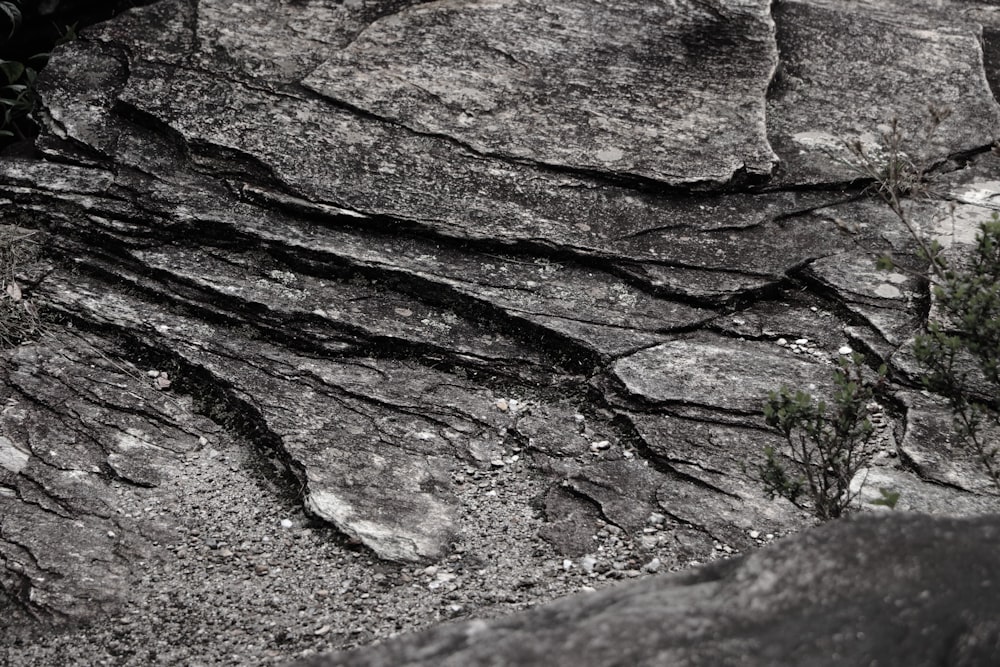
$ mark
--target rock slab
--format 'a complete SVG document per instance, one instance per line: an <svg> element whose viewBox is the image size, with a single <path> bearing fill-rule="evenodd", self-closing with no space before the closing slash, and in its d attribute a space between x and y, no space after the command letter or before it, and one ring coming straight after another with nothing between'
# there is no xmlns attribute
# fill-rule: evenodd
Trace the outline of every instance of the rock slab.
<svg viewBox="0 0 1000 667"><path fill-rule="evenodd" d="M914 514L862 518L823 526L748 555L676 575L655 577L609 590L579 595L508 618L445 625L365 650L296 663L300 667L508 667L545 664L557 667L739 665L754 667L779 664L836 665L984 666L1000 662L1000 600L995 557L1000 521L996 516L971 519L929 518Z"/></svg>

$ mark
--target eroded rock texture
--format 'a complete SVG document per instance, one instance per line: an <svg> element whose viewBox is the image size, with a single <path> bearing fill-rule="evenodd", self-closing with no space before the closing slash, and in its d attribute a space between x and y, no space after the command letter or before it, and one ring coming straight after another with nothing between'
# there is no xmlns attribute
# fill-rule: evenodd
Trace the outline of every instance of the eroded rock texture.
<svg viewBox="0 0 1000 667"><path fill-rule="evenodd" d="M351 667L502 665L770 665L791 662L809 664L988 665L1000 658L1000 602L994 594L994 544L1000 533L997 517L961 520L910 516L867 518L826 526L753 554L677 575L624 585L611 590L575 596L522 614L494 621L451 624L367 650L302 663ZM865 580L878 581L878 586L858 586ZM885 545L891 545L895 555L887 554Z"/></svg>
<svg viewBox="0 0 1000 667"><path fill-rule="evenodd" d="M205 549L207 563L221 544L248 543L247 510L274 494L308 513L303 522L346 549L359 545L378 561L379 604L407 604L407 583L427 565L441 606L377 631L296 620L296 593L285 598L281 642L272 626L253 639L278 644L274 660L307 649L349 645L451 615L488 614L608 580L746 550L812 523L792 505L763 497L753 467L765 445L778 443L760 415L765 392L783 384L825 392L838 348L847 345L892 368L892 384L879 398L879 447L861 503L884 487L902 490L901 509L974 514L997 510L1000 500L967 454L952 445L939 401L920 394L908 343L927 315L927 287L908 273L874 271L873 255L913 252L907 231L846 164L839 138L858 139L877 154L880 126L893 116L917 138L927 103L951 106L952 114L933 136L906 146L935 170L936 199L912 205L914 222L960 249L996 205L1000 165L987 151L1000 131L989 45L1000 18L983 3L717 0L498 2L164 0L121 15L61 49L45 71L36 154L0 161L0 195L5 221L45 231L46 260L23 269L19 282L50 318L45 336L4 353L0 456L0 603L15 630L38 620L86 621L151 597L152 615L176 602L149 594L149 568L171 568L178 550ZM168 630L198 651L183 618ZM182 569L193 585L206 575L205 564ZM332 567L320 547L301 562ZM211 516L214 548L195 524ZM485 587L499 591L489 599L462 592Z"/></svg>

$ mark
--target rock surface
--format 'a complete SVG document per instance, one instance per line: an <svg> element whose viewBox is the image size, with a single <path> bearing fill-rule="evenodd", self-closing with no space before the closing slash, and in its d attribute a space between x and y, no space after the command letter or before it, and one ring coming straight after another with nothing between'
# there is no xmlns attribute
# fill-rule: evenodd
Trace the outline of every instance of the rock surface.
<svg viewBox="0 0 1000 667"><path fill-rule="evenodd" d="M1000 660L1000 597L995 595L995 544L1000 535L1000 521L996 516L962 520L919 516L866 517L814 529L751 554L683 573L626 584L609 590L578 595L507 618L448 624L369 649L302 662L301 667L331 665L344 667L503 666L550 664L555 666L644 665L772 665L776 664L843 665L988 665Z"/></svg>
<svg viewBox="0 0 1000 667"><path fill-rule="evenodd" d="M875 142L893 113L912 138L906 149L933 166L935 200L913 204L913 221L959 253L997 204L1000 161L987 150L1000 133L1000 112L993 97L1000 17L984 3L713 0L497 2L159 0L95 27L57 52L43 74L36 149L0 160L1 223L38 231L42 255L15 268L18 299L40 307L46 326L0 357L0 636L11 664L282 662L314 652L347 648L453 617L493 617L579 590L746 552L813 523L800 509L765 498L752 470L765 446L777 444L759 409L768 389L785 385L825 392L842 346L890 365L891 383L878 397L878 448L860 503L869 510L879 485L902 491L899 509L979 515L1000 510L1000 497L945 433L940 401L921 394L908 343L927 315L927 287L908 275L873 271L873 256L914 252L906 230L838 157L837 137ZM952 105L953 115L925 142L919 131L925 102Z"/></svg>

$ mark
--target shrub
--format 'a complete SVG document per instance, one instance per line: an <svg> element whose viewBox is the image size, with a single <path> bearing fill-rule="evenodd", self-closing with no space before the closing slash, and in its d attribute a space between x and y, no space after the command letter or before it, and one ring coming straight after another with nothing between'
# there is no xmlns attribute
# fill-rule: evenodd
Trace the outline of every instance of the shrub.
<svg viewBox="0 0 1000 667"><path fill-rule="evenodd" d="M971 256L954 265L945 257L942 246L936 241L926 239L912 221L905 201L907 197L932 194L927 179L927 160L914 160L907 155L904 135L895 119L882 137L883 153L875 156L858 142L848 142L846 146L854 158L854 167L872 181L874 190L901 222L917 246L917 256L926 268L918 274L929 283L937 315L914 340L914 354L926 373L920 378L925 388L944 397L952 411L954 428L962 443L975 455L996 488L1000 491L1000 456L997 445L986 438L984 426L989 423L1000 426L1000 234L1000 217L994 212L992 220L981 224ZM928 122L916 143L929 146L931 136L948 116L949 111L930 107ZM879 268L906 270L889 255L877 259Z"/></svg>
<svg viewBox="0 0 1000 667"><path fill-rule="evenodd" d="M786 447L780 454L774 447L765 447L765 461L757 470L769 497L782 496L800 508L811 510L821 520L837 518L849 508L861 489L851 491L851 482L858 473L868 465L874 452L871 442L874 430L870 417L871 405L877 389L885 380L885 367L880 368L876 380L867 380L862 355L841 356L833 372L834 390L831 405L822 399L817 400L806 392L782 387L779 391L770 393L764 411L766 423L784 436Z"/></svg>
<svg viewBox="0 0 1000 667"><path fill-rule="evenodd" d="M34 109L36 101L36 82L38 71L47 63L50 53L41 51L22 60L13 60L0 59L0 141L25 138L25 132L22 127L23 121ZM0 34L4 33L8 41L21 29L23 16L20 7L20 0L0 0ZM55 43L57 45L75 38L75 26L67 26Z"/></svg>
<svg viewBox="0 0 1000 667"><path fill-rule="evenodd" d="M972 451L996 488L1000 491L1000 462L997 444L986 439L983 427L986 423L1000 424L997 398L1000 394L1000 217L995 212L990 222L981 223L970 262L966 268L955 268L942 256L939 244L929 244L932 287L934 301L940 314L937 320L928 323L926 332L915 337L914 354L927 373L921 379L927 389L943 396L948 402L952 412L955 431L966 447Z"/></svg>

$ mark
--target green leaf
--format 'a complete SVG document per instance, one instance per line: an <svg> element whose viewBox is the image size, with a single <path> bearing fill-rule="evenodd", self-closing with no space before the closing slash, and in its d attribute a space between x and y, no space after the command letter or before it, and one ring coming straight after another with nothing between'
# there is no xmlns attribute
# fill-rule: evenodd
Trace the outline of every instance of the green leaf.
<svg viewBox="0 0 1000 667"><path fill-rule="evenodd" d="M13 83L19 79L23 73L25 69L24 65L20 62L3 60L4 61L0 61L0 70L4 75L9 83Z"/></svg>
<svg viewBox="0 0 1000 667"><path fill-rule="evenodd" d="M887 271L895 269L895 263L890 255L884 255L877 258L876 262L876 266L878 270L882 270Z"/></svg>
<svg viewBox="0 0 1000 667"><path fill-rule="evenodd" d="M8 35L8 39L13 36L15 31L21 25L22 15L20 9L14 4L10 2L0 2L0 13L5 14L11 26Z"/></svg>
<svg viewBox="0 0 1000 667"><path fill-rule="evenodd" d="M41 52L33 55L28 58L28 63L36 63L39 68L44 67L50 57L50 52Z"/></svg>
<svg viewBox="0 0 1000 667"><path fill-rule="evenodd" d="M871 505L884 506L894 510L900 497L900 492L882 487L878 488L882 497L871 501Z"/></svg>

